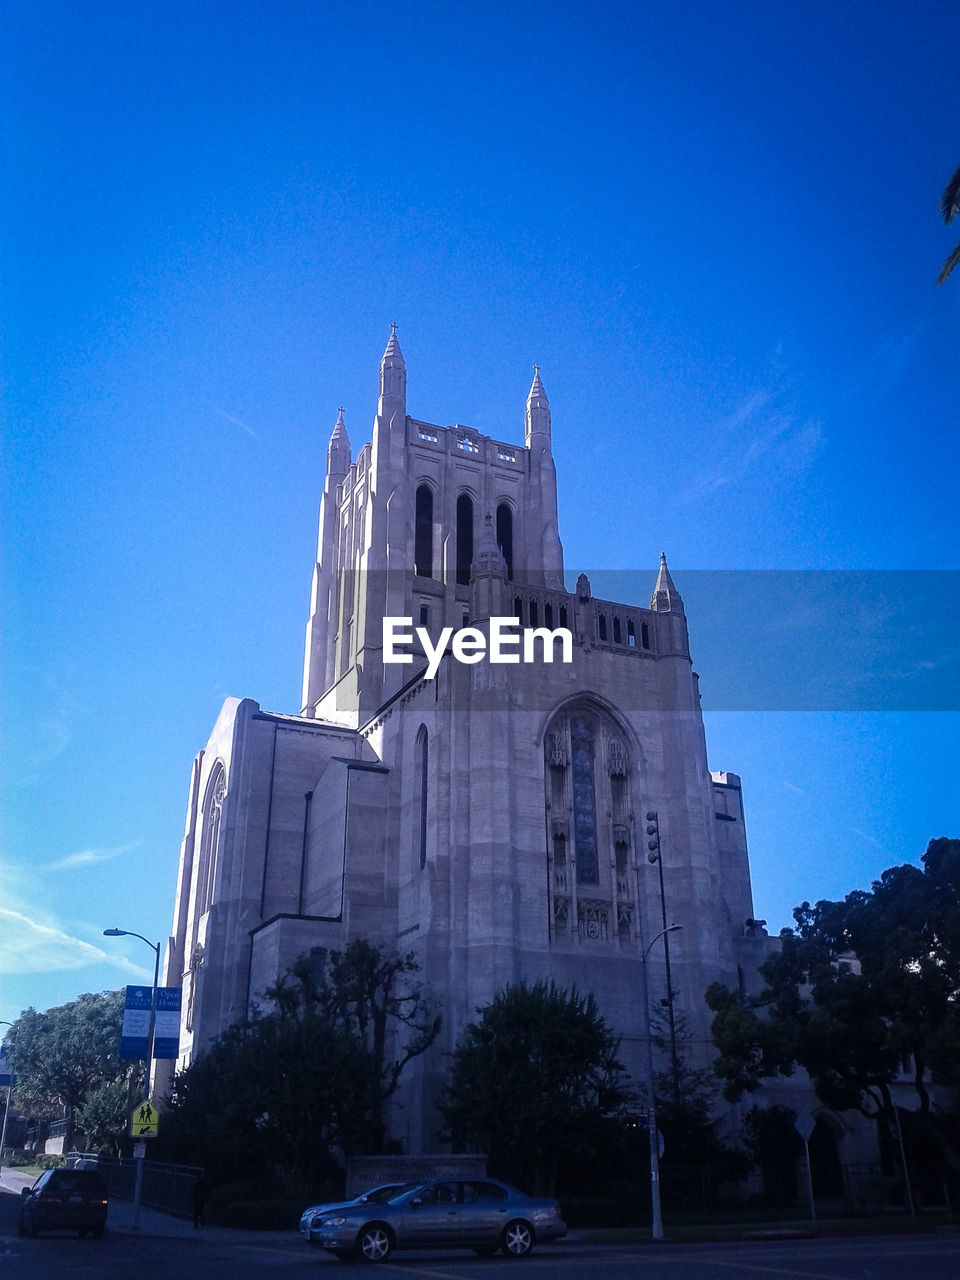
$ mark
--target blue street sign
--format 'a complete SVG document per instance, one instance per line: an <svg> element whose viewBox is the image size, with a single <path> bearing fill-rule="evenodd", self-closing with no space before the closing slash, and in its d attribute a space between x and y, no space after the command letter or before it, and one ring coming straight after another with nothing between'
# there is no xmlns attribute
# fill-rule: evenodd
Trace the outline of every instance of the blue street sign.
<svg viewBox="0 0 960 1280"><path fill-rule="evenodd" d="M182 987L164 987L158 989L158 995L154 1042L154 1059L175 1059L178 1055Z"/></svg>
<svg viewBox="0 0 960 1280"><path fill-rule="evenodd" d="M152 987L132 986L127 985L120 1048L120 1058L127 1060L146 1059L148 1052Z"/></svg>

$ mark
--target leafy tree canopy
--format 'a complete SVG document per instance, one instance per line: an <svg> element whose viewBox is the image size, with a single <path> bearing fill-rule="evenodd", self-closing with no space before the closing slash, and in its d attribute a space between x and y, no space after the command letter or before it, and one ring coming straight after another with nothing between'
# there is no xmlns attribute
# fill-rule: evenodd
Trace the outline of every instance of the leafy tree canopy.
<svg viewBox="0 0 960 1280"><path fill-rule="evenodd" d="M951 176L941 196L940 203L940 212L945 224L949 225L960 212L960 167L958 167ZM958 244L947 257L938 276L938 285L942 285L950 275L960 261L960 244Z"/></svg>
<svg viewBox="0 0 960 1280"><path fill-rule="evenodd" d="M121 990L94 994L83 994L75 1001L40 1012L31 1008L23 1012L6 1038L10 1060L18 1081L13 1100L21 1111L47 1117L56 1114L62 1104L71 1110L80 1106L91 1091L104 1083L126 1078L126 1067L121 1064L119 1054L125 992Z"/></svg>
<svg viewBox="0 0 960 1280"><path fill-rule="evenodd" d="M340 952L318 952L302 958L265 994L261 1006L248 1021L232 1026L175 1079L165 1149L176 1158L205 1165L219 1179L247 1174L252 1167L269 1166L282 1170L290 1182L309 1186L332 1173L331 1148L341 1148L349 1154L376 1153L386 1144L382 1105L395 1090L406 1063L432 1045L441 1025L418 978L418 967L412 956L391 955L359 939Z"/></svg>
<svg viewBox="0 0 960 1280"><path fill-rule="evenodd" d="M458 1149L481 1149L489 1153L491 1165L528 1187L547 1194L554 1189L558 1161L594 1145L610 1117L630 1100L618 1054L619 1044L598 1011L593 997L540 981L532 986L522 982L501 990L466 1030L454 1054L451 1081L439 1104L449 1137Z"/></svg>
<svg viewBox="0 0 960 1280"><path fill-rule="evenodd" d="M808 1072L822 1102L838 1109L856 1107L869 1116L892 1115L889 1086L910 1058L922 1115L930 1112L929 1080L960 1085L960 840L932 840L919 868L909 865L888 869L869 891L854 891L841 902L805 903L794 911L797 928L782 931L780 948L760 969L767 986L757 998L748 1000L716 983L707 991L707 1001L714 1012L713 1037L720 1054L715 1070L726 1082L724 1093L731 1100L756 1087L764 1076L791 1073L798 1065Z"/></svg>

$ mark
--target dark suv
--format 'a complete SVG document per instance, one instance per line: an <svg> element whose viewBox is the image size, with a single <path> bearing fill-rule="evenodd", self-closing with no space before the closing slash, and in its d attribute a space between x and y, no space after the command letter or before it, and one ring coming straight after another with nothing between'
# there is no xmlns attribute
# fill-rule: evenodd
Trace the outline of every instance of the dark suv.
<svg viewBox="0 0 960 1280"><path fill-rule="evenodd" d="M82 1238L91 1233L97 1240L103 1236L107 1216L108 1198L106 1185L101 1174L93 1170L55 1169L44 1172L31 1188L23 1188L19 1221L19 1234L34 1237L42 1230L59 1229L75 1229Z"/></svg>

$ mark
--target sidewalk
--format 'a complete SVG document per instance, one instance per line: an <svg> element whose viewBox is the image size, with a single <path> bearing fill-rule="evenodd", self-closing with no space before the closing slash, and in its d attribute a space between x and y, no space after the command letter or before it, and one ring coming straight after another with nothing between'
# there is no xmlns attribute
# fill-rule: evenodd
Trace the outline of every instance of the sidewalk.
<svg viewBox="0 0 960 1280"><path fill-rule="evenodd" d="M135 1233L144 1236L182 1237L208 1241L224 1240L235 1243L248 1242L269 1243L276 1247L288 1246L296 1250L303 1250L304 1245L297 1231L258 1231L209 1226L194 1228L191 1220L182 1219L141 1205L139 1216L139 1227ZM119 1234L134 1234L134 1207L132 1202L113 1197L108 1206L107 1231ZM4 1166L0 1178L0 1193L20 1197L22 1188L34 1185L35 1177Z"/></svg>

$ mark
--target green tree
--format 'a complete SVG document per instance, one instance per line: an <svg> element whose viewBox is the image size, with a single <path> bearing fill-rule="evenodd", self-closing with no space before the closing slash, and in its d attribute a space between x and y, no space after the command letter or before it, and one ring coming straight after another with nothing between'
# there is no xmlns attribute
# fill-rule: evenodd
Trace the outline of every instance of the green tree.
<svg viewBox="0 0 960 1280"><path fill-rule="evenodd" d="M265 994L281 1015L318 1015L335 1033L364 1050L366 1067L363 1077L367 1131L358 1143L371 1151L380 1151L386 1137L383 1122L384 1103L395 1093L405 1066L432 1046L442 1023L418 976L420 967L413 954L389 953L361 938L351 941L343 951L321 952L299 959L279 983Z"/></svg>
<svg viewBox="0 0 960 1280"><path fill-rule="evenodd" d="M733 1164L743 1156L721 1136L720 1130L723 1117L718 1114L719 1083L712 1067L693 1067L689 1023L685 1014L679 1012L675 1018L673 1042L676 1048L677 1070L675 1079L672 1067L655 1073L656 1112L657 1126L664 1137L664 1158L671 1164L692 1164L724 1166L728 1176ZM664 1056L670 1054L671 1040L667 1019L656 1011L652 1019L654 1043Z"/></svg>
<svg viewBox="0 0 960 1280"><path fill-rule="evenodd" d="M940 198L940 212L945 224L949 225L960 211L960 168L956 168L946 186ZM958 244L948 256L938 276L938 285L942 285L946 280L960 261L960 244Z"/></svg>
<svg viewBox="0 0 960 1280"><path fill-rule="evenodd" d="M239 1177L258 1166L277 1168L290 1185L313 1185L333 1174L332 1147L353 1154L373 1154L384 1148L383 1104L397 1088L404 1066L432 1043L441 1025L420 982L414 957L390 955L364 941L354 941L342 952L319 953L299 959L265 996L249 1021L232 1026L175 1079L164 1149L169 1156L206 1166L218 1181Z"/></svg>
<svg viewBox="0 0 960 1280"><path fill-rule="evenodd" d="M58 1116L65 1107L70 1124L90 1093L106 1083L127 1080L128 1068L119 1059L124 997L123 990L82 995L75 1001L40 1012L31 1008L21 1014L8 1038L11 1064L18 1079L13 1102L21 1112L48 1119Z"/></svg>
<svg viewBox="0 0 960 1280"><path fill-rule="evenodd" d="M487 1151L492 1166L528 1188L547 1195L555 1190L558 1162L595 1149L613 1122L611 1118L631 1100L618 1058L619 1044L597 1009L594 998L541 981L531 986L522 982L501 990L466 1029L453 1057L451 1081L439 1103L448 1136L456 1148Z"/></svg>
<svg viewBox="0 0 960 1280"><path fill-rule="evenodd" d="M807 1071L821 1101L835 1109L857 1108L887 1130L895 1119L890 1087L908 1061L918 1101L919 1122L932 1131L930 1081L956 1086L960 1081L960 840L932 840L919 868L908 865L887 869L869 891L854 891L841 902L804 903L793 912L798 928L783 930L779 948L760 969L767 986L752 1000L717 984L707 990L707 1002L714 1011L713 1036L719 1055L716 1071L726 1082L724 1092L730 1101L755 1088L765 1076L788 1075L798 1066Z"/></svg>
<svg viewBox="0 0 960 1280"><path fill-rule="evenodd" d="M111 1155L119 1155L123 1139L127 1136L129 1119L132 1108L132 1083L128 1078L119 1077L112 1080L105 1080L88 1091L75 1113L76 1126L83 1133L85 1140L84 1146L87 1151L96 1151Z"/></svg>

